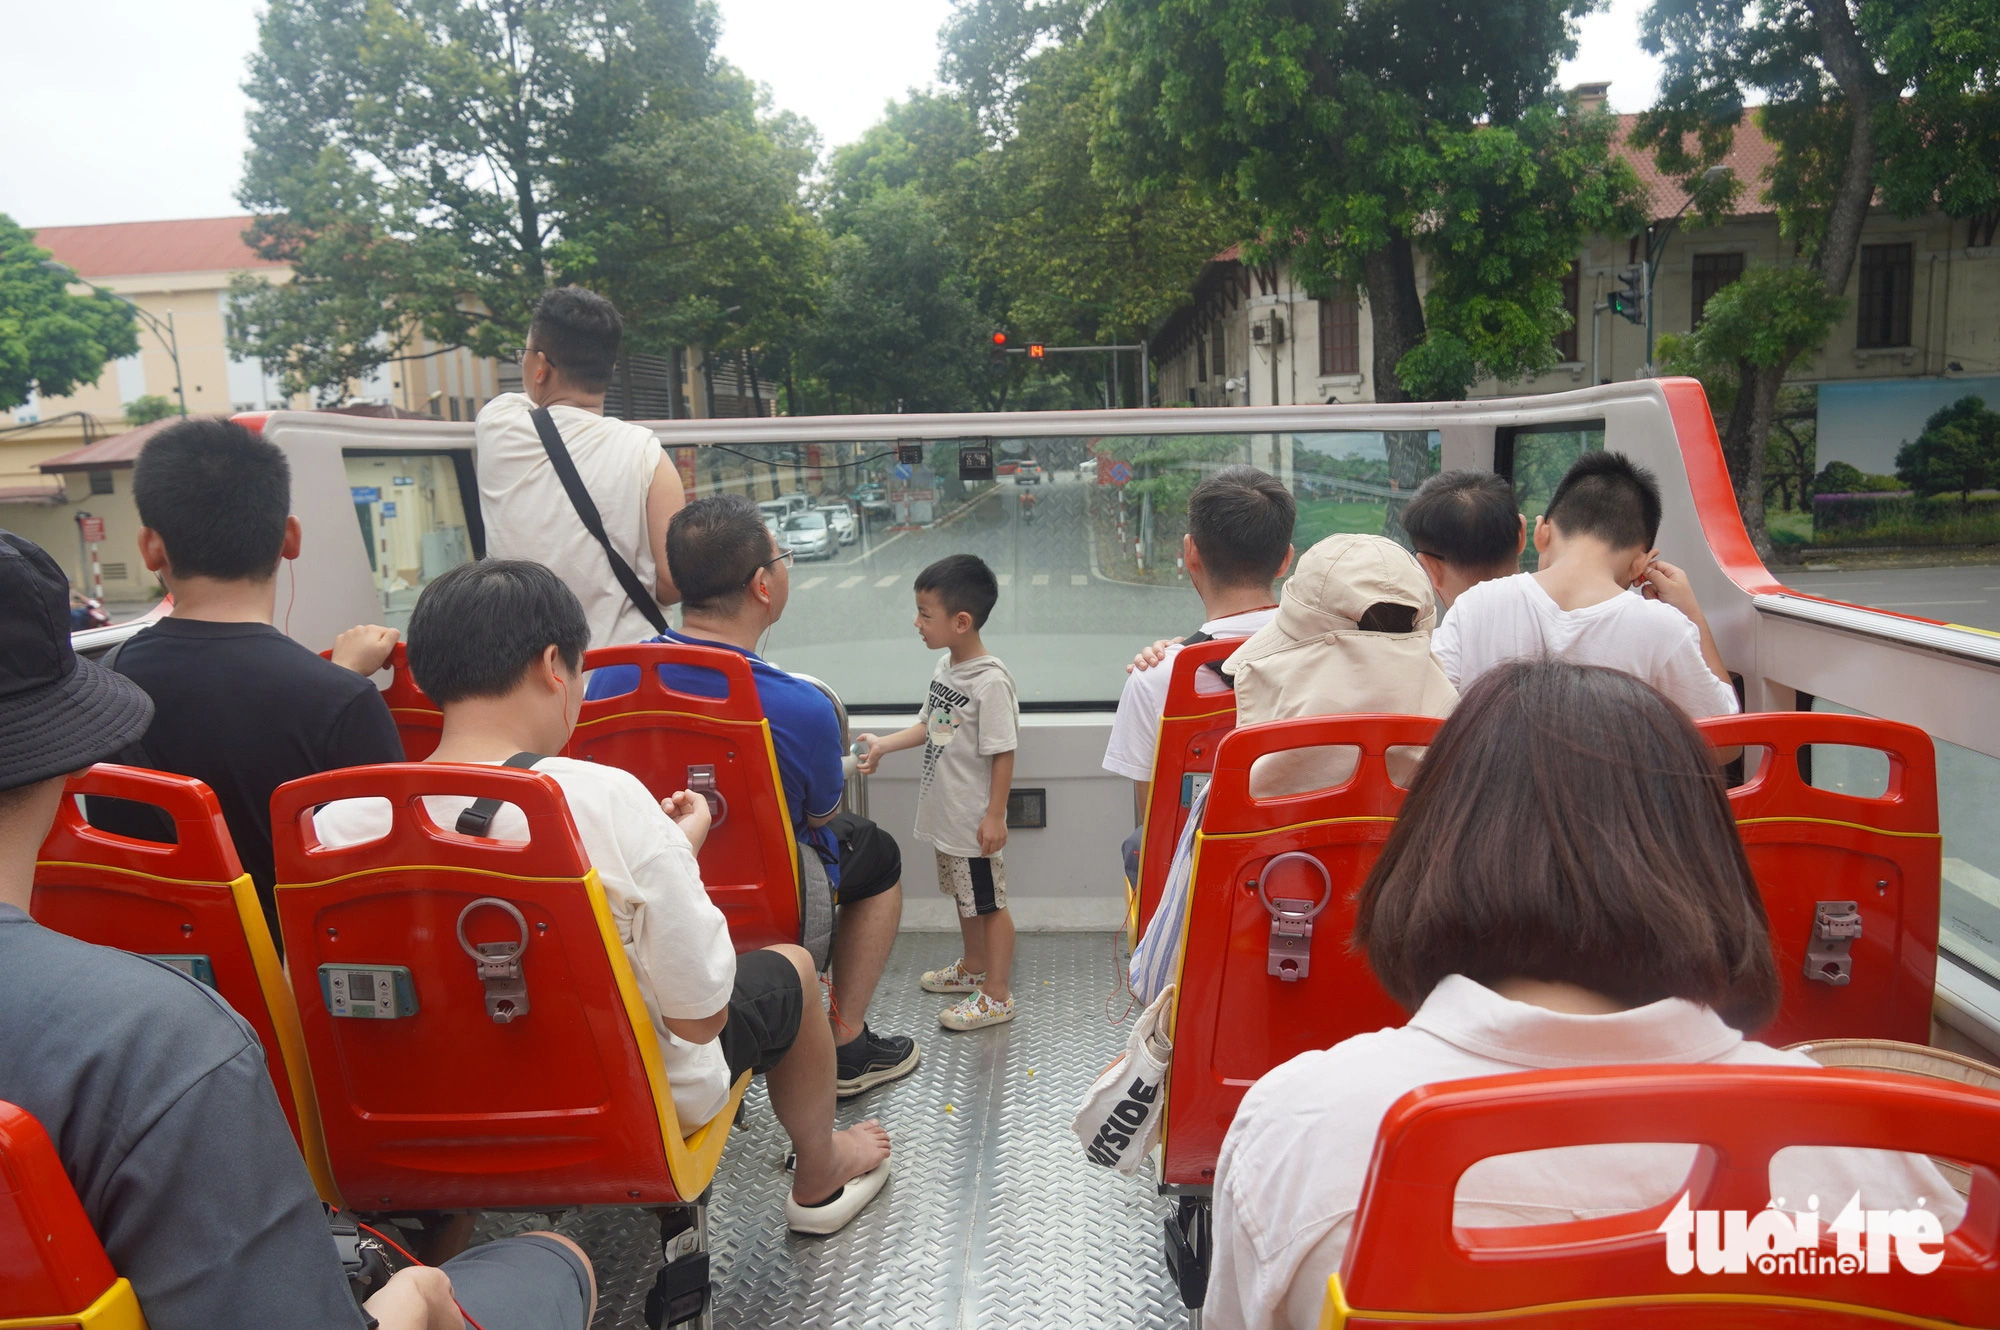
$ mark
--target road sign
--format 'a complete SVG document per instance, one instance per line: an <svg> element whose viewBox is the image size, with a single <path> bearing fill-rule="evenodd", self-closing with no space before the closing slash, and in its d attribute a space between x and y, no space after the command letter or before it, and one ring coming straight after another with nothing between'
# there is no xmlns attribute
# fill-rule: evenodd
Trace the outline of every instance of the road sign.
<svg viewBox="0 0 2000 1330"><path fill-rule="evenodd" d="M92 516L79 516L78 523L83 540L89 543L102 543L105 539L105 529L104 518Z"/></svg>
<svg viewBox="0 0 2000 1330"><path fill-rule="evenodd" d="M381 496L380 487L366 487L354 486L349 488L354 504L372 503L380 501Z"/></svg>
<svg viewBox="0 0 2000 1330"><path fill-rule="evenodd" d="M395 501L384 501L381 510L383 518L392 518L396 516L396 508L397 506Z"/></svg>
<svg viewBox="0 0 2000 1330"><path fill-rule="evenodd" d="M1132 477L1131 468L1124 460L1111 460L1108 466L1101 468L1105 484L1122 485L1128 483Z"/></svg>
<svg viewBox="0 0 2000 1330"><path fill-rule="evenodd" d="M912 465L900 462L891 468L891 476L897 480L906 481L910 479L913 473Z"/></svg>

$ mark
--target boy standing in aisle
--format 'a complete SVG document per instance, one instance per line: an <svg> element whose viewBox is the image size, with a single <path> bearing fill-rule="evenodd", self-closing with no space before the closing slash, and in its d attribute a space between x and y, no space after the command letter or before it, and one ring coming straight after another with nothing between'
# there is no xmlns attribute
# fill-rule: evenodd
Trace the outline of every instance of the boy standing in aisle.
<svg viewBox="0 0 2000 1330"><path fill-rule="evenodd" d="M979 635L998 599L998 583L991 569L976 556L959 553L933 563L916 578L917 630L927 648L949 652L938 664L922 715L914 725L887 736L859 735L868 748L859 770L872 775L885 753L925 745L915 835L935 846L940 889L956 901L964 946L963 957L943 969L927 972L921 981L927 992L966 994L939 1014L942 1026L967 1031L1012 1020L1015 1013L1010 977L1015 930L1008 910L1002 850L1007 838L1006 814L1017 740L1018 702L1014 681L1000 660L987 652Z"/></svg>

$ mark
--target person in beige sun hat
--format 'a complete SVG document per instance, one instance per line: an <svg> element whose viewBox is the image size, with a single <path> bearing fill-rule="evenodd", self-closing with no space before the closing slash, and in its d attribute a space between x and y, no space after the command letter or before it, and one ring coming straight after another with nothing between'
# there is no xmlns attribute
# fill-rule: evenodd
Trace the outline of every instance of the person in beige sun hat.
<svg viewBox="0 0 2000 1330"><path fill-rule="evenodd" d="M1278 614L1231 655L1223 668L1234 680L1239 726L1306 716L1375 713L1445 716L1456 702L1456 692L1431 655L1430 640L1437 618L1431 582L1412 554L1382 536L1344 533L1327 536L1308 550L1283 588ZM1253 770L1253 793L1261 797L1333 786L1345 781L1355 768L1354 754L1333 749L1271 754ZM1404 785L1414 773L1415 760L1400 752L1391 755L1391 778Z"/></svg>

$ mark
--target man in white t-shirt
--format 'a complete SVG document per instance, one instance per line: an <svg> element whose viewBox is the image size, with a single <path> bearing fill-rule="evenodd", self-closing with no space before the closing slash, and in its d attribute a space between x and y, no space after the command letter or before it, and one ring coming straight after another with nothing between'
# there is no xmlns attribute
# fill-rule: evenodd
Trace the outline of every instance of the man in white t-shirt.
<svg viewBox="0 0 2000 1330"><path fill-rule="evenodd" d="M537 307L521 359L524 392L496 396L479 412L475 432L477 469L487 557L531 559L550 567L579 598L588 619L592 647L639 642L656 632L654 617L678 599L663 552L667 526L685 500L680 479L651 430L604 415L604 402L622 338L622 320L609 301L581 287L567 286L547 291ZM619 581L603 547L585 525L548 456L531 414L546 408L601 519L606 538L658 604L648 607L635 604Z"/></svg>
<svg viewBox="0 0 2000 1330"><path fill-rule="evenodd" d="M1244 464L1215 471L1196 486L1188 500L1188 530L1183 539L1183 559L1190 581L1202 602L1205 620L1199 631L1178 643L1155 644L1128 670L1103 763L1104 769L1133 780L1135 829L1121 848L1128 881L1135 881L1161 719L1172 673L1171 657L1184 643L1247 638L1272 620L1278 610L1274 584L1291 563L1296 504L1292 494L1274 477ZM1206 671L1197 686L1221 696L1230 692L1229 682L1217 671Z"/></svg>
<svg viewBox="0 0 2000 1330"><path fill-rule="evenodd" d="M1434 653L1454 687L1463 693L1485 672L1509 660L1546 654L1575 663L1617 668L1647 681L1695 719L1735 713L1740 708L1730 677L1684 571L1660 559L1654 544L1661 518L1661 501L1655 477L1617 452L1589 452L1571 466L1533 530L1541 569L1481 583L1462 591L1432 638Z"/></svg>
<svg viewBox="0 0 2000 1330"><path fill-rule="evenodd" d="M656 803L636 777L620 769L555 756L567 743L585 694L579 666L589 633L580 604L547 567L526 561L491 559L455 568L426 587L412 614L407 652L413 676L444 712L440 742L429 762L525 765L556 778L598 877L654 1027L680 1128L689 1134L724 1110L733 1081L748 1070L765 1076L774 1112L790 1137L798 1160L785 1214L793 1231L820 1234L838 1231L879 1191L888 1176L889 1136L874 1120L834 1131L835 1049L810 953L794 945L735 954L724 917L706 895L695 856L710 826L707 802L690 791ZM387 833L387 801L356 799L330 804L315 815L316 832L327 845L355 844ZM520 810L503 804L481 835L526 840L529 831ZM473 800L439 796L427 800L433 821L452 828Z"/></svg>

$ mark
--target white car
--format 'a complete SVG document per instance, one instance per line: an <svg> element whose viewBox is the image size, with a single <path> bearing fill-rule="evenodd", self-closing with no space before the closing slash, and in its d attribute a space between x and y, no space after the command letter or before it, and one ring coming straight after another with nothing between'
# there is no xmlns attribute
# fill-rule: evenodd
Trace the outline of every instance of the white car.
<svg viewBox="0 0 2000 1330"><path fill-rule="evenodd" d="M845 504L817 504L814 510L824 516L837 537L841 545L853 544L858 538L858 526L853 511Z"/></svg>
<svg viewBox="0 0 2000 1330"><path fill-rule="evenodd" d="M832 559L837 549L836 537L826 517L814 511L806 511L789 516L783 520L779 537L781 548L791 551L798 559Z"/></svg>

